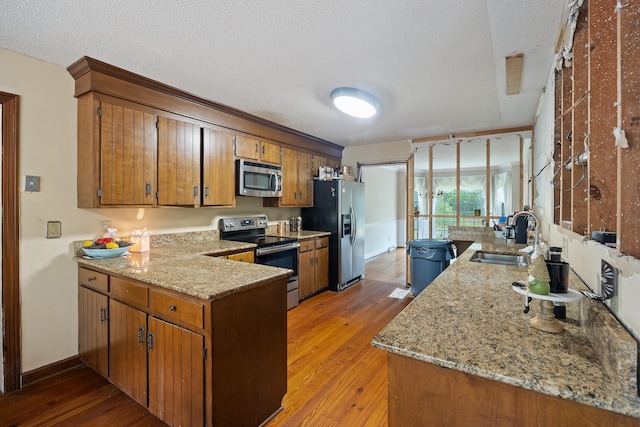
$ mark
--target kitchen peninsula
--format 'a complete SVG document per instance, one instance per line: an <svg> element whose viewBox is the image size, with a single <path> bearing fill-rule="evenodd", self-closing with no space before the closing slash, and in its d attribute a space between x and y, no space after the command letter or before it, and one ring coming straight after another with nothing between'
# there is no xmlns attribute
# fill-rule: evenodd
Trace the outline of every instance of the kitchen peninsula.
<svg viewBox="0 0 640 427"><path fill-rule="evenodd" d="M79 265L79 352L82 359L158 417L170 425L260 425L279 411L287 388L286 331L286 283L291 270L223 259L225 255L253 251L253 244L202 238L202 233L186 233L195 239L161 241L163 236L151 236L157 243L150 252L108 259L85 259L78 251L75 259Z"/></svg>
<svg viewBox="0 0 640 427"><path fill-rule="evenodd" d="M492 237L477 237L472 245L373 339L372 345L388 352L389 368L389 426L463 425L518 426L559 425L640 425L640 400L637 394L637 343L601 303L584 298L576 303L568 303L564 333L552 334L533 329L528 321L539 312L539 305L532 301L530 311L524 314L524 298L511 289L512 281L528 279L527 268L469 262L476 250L503 253L516 253L523 245L506 245L504 240ZM573 272L570 277L571 289L587 289Z"/></svg>

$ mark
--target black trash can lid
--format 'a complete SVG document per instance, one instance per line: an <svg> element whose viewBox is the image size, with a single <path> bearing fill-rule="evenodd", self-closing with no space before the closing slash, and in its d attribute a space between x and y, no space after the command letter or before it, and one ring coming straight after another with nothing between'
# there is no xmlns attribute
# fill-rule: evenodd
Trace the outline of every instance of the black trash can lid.
<svg viewBox="0 0 640 427"><path fill-rule="evenodd" d="M448 240L428 239L417 239L407 242L407 245L411 247L435 248L445 247L451 245L452 241Z"/></svg>

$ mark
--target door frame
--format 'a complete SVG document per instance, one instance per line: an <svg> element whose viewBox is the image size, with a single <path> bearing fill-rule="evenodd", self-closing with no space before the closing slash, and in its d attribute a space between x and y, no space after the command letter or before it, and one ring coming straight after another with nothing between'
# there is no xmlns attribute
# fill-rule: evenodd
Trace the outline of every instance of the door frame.
<svg viewBox="0 0 640 427"><path fill-rule="evenodd" d="M414 231L413 226L414 214L413 210L414 198L414 155L412 152L409 157L405 159L394 159L377 161L361 162L357 162L357 180L362 181L362 167L371 166L400 165L404 165L406 172L406 204L405 208L406 226L406 232L405 241L413 240L413 235ZM407 255L406 260L406 284L409 285L410 269L409 257Z"/></svg>
<svg viewBox="0 0 640 427"><path fill-rule="evenodd" d="M21 322L19 273L20 233L19 170L19 96L10 93L0 92L0 102L2 106L2 265L2 311L4 319L4 323L0 320L3 337L3 347L7 351L1 350L3 363L2 367L4 383L3 388L5 394L15 392L21 388Z"/></svg>

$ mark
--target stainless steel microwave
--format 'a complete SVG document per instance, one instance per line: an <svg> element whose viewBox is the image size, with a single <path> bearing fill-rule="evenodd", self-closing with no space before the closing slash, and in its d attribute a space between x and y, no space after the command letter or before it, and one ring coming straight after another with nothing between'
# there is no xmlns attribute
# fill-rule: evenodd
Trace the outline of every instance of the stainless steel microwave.
<svg viewBox="0 0 640 427"><path fill-rule="evenodd" d="M279 165L260 163L243 159L236 160L237 188L237 195L263 197L280 197L282 194L282 167Z"/></svg>

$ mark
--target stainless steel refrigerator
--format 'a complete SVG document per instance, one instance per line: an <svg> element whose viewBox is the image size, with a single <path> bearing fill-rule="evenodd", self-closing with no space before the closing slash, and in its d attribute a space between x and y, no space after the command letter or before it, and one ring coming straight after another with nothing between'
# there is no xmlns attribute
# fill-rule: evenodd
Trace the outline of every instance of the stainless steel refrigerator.
<svg viewBox="0 0 640 427"><path fill-rule="evenodd" d="M336 291L342 290L364 277L364 183L351 181L335 180L331 181L314 181L313 207L301 209L304 229L331 232L329 239L329 289Z"/></svg>

